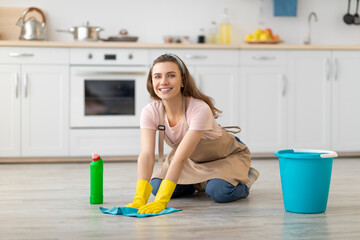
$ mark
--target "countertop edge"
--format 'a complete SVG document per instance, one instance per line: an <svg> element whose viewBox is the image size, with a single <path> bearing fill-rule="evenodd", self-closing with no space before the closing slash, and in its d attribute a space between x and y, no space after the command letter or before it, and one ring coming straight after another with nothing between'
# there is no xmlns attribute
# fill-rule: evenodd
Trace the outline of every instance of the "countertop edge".
<svg viewBox="0 0 360 240"><path fill-rule="evenodd" d="M173 44L151 43L116 42L70 42L48 41L22 41L18 40L14 41L6 40L0 40L0 47L46 47L69 48L127 48L150 49L199 49L242 50L360 50L360 45L306 45L286 44L282 43L278 44L248 44L244 43L224 45L222 44Z"/></svg>

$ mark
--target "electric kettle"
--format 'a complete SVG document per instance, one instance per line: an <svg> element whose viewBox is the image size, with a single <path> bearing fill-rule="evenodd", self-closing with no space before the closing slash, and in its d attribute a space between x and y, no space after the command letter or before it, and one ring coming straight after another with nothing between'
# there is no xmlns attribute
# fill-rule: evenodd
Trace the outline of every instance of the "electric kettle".
<svg viewBox="0 0 360 240"><path fill-rule="evenodd" d="M16 24L20 26L21 26L21 31L19 39L22 40L45 40L45 35L44 33L46 22L45 16L43 12L39 9L34 7L30 7L23 12L22 17L21 16ZM28 15L26 14L33 11L35 11L39 13L42 17L42 22L37 21L33 16L25 20L25 16Z"/></svg>

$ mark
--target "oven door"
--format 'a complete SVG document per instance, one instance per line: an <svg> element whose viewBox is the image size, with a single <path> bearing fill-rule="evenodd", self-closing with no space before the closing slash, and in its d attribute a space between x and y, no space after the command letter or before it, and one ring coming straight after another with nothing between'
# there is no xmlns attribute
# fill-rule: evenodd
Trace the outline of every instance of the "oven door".
<svg viewBox="0 0 360 240"><path fill-rule="evenodd" d="M144 67L131 67L109 66L104 67L90 66L85 67L75 66L71 68L71 90L70 109L71 127L75 128L110 127L139 127L140 123L140 116L141 110L149 101L150 97L146 90L146 76L147 69Z"/></svg>

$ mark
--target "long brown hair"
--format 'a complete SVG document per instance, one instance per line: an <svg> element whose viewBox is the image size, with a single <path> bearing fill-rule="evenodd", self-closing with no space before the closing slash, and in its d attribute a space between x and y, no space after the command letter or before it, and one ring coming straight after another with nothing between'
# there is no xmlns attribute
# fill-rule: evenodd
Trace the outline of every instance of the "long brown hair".
<svg viewBox="0 0 360 240"><path fill-rule="evenodd" d="M165 62L171 62L176 63L182 75L183 86L181 89L183 96L187 97L188 96L198 99L202 100L207 103L211 110L215 118L218 118L222 112L214 106L214 100L210 97L202 93L197 87L193 78L189 72L185 64L180 58L175 55L175 57L167 54L163 54L154 60L151 68L148 74L147 81L147 89L151 97L155 100L161 100L154 91L152 81L152 70L154 65L158 63ZM183 67L184 73L181 66L178 61L181 61Z"/></svg>

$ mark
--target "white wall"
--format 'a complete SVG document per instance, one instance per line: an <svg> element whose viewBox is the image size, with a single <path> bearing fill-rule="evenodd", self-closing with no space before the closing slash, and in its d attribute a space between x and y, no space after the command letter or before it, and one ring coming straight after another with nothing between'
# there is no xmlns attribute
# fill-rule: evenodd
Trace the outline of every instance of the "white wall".
<svg viewBox="0 0 360 240"><path fill-rule="evenodd" d="M101 33L101 37L117 35L120 29L124 28L128 29L130 35L140 36L139 42L156 43L162 43L164 35L187 35L195 40L200 28L208 28L213 20L220 21L223 7L228 7L233 30L233 43L241 42L245 35L257 28L270 28L289 44L299 44L303 42L306 31L308 14L312 11L316 12L320 21L312 24L312 44L336 44L341 45L360 44L360 26L345 24L342 19L347 10L347 0L298 0L298 8L297 17L273 17L273 0L263 0L264 11L263 18L265 24L259 25L258 20L259 10L262 0L137 0L14 0L1 0L0 7L10 6L25 7L35 6L44 10L48 19L47 35L50 40L63 41L72 41L72 35L65 33L58 33L54 29L67 29L72 26L78 26L89 20L90 24L103 27L105 31ZM355 13L355 1L352 1L352 13Z"/></svg>

